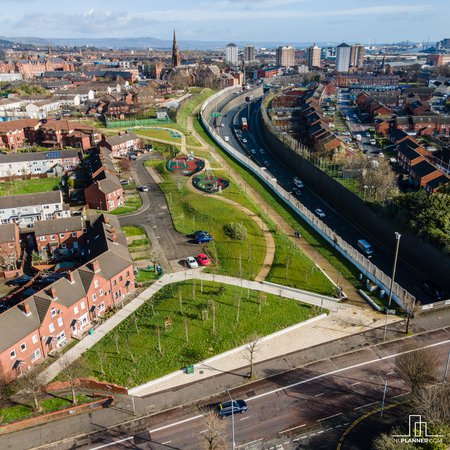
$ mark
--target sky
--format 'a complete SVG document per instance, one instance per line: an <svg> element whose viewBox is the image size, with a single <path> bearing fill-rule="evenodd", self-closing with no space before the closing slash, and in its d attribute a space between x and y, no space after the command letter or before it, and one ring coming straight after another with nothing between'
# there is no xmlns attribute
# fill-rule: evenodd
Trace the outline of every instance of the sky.
<svg viewBox="0 0 450 450"><path fill-rule="evenodd" d="M12 37L83 37L87 38L104 37L140 37L147 36L169 40L175 27L179 41L184 39L195 40L244 41L251 43L267 41L275 41L288 44L292 42L357 42L372 44L383 42L416 41L435 41L450 36L449 24L450 12L448 0L228 0L134 0L130 1L118 0L0 0L0 35Z"/></svg>

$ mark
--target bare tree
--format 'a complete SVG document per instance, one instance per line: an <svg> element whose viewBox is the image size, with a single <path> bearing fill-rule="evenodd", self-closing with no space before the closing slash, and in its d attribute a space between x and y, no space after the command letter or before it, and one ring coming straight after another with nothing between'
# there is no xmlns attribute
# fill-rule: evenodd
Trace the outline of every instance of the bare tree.
<svg viewBox="0 0 450 450"><path fill-rule="evenodd" d="M85 361L83 358L79 358L71 364L64 369L64 374L67 378L71 391L72 398L72 402L75 406L77 403L76 388L78 387L80 378L86 374L86 368Z"/></svg>
<svg viewBox="0 0 450 450"><path fill-rule="evenodd" d="M162 350L161 341L161 333L160 328L158 325L156 330L157 332L157 334L158 350L161 356L163 354Z"/></svg>
<svg viewBox="0 0 450 450"><path fill-rule="evenodd" d="M403 347L402 352L395 360L396 370L398 374L410 388L413 394L417 394L420 389L435 379L438 361L436 353L432 349L418 348L416 344L412 343L408 343Z"/></svg>
<svg viewBox="0 0 450 450"><path fill-rule="evenodd" d="M398 428L394 428L388 433L382 433L374 440L373 445L376 450L413 450L417 448L414 444L403 442L398 442L400 441L393 436L396 435L400 435L404 434L402 430Z"/></svg>
<svg viewBox="0 0 450 450"><path fill-rule="evenodd" d="M24 374L17 379L15 383L20 391L31 396L33 401L35 411L38 412L42 409L39 403L39 395L41 392L41 388L43 384L38 374L35 370Z"/></svg>
<svg viewBox="0 0 450 450"><path fill-rule="evenodd" d="M203 421L206 431L201 433L201 435L205 440L204 445L201 447L207 450L221 450L225 447L224 434L223 436L224 428L224 421L220 419L218 415L207 411L203 411Z"/></svg>
<svg viewBox="0 0 450 450"><path fill-rule="evenodd" d="M156 247L152 246L151 250L149 251L148 256L149 260L153 263L154 271L156 272L157 263L158 263L163 254L162 250L160 247Z"/></svg>
<svg viewBox="0 0 450 450"><path fill-rule="evenodd" d="M186 339L186 345L189 345L189 335L188 324L188 320L186 317L184 320L185 335Z"/></svg>
<svg viewBox="0 0 450 450"><path fill-rule="evenodd" d="M415 413L421 414L427 422L433 424L433 426L445 426L450 423L450 384L436 384L426 389L422 389L412 400L412 406Z"/></svg>
<svg viewBox="0 0 450 450"><path fill-rule="evenodd" d="M255 332L248 338L247 343L245 350L244 357L248 360L250 364L250 368L249 377L251 380L254 376L254 359L256 351L261 339L261 336L256 332Z"/></svg>

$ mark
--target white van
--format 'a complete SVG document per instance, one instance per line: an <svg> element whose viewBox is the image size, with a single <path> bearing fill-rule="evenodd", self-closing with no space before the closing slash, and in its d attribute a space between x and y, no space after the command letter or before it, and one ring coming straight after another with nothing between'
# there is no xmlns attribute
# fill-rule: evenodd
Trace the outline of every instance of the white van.
<svg viewBox="0 0 450 450"><path fill-rule="evenodd" d="M224 138L225 142L229 142L230 140L228 136L224 136Z"/></svg>

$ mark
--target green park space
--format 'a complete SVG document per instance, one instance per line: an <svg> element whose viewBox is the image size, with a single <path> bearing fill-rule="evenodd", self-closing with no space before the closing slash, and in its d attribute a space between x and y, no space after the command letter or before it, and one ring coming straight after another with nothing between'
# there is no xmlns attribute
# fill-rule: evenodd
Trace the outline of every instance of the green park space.
<svg viewBox="0 0 450 450"><path fill-rule="evenodd" d="M133 194L129 194L125 197L125 201L123 206L121 206L114 210L109 212L109 214L112 214L117 215L130 213L135 211L139 209L142 205L142 200L139 194L135 193Z"/></svg>
<svg viewBox="0 0 450 450"><path fill-rule="evenodd" d="M175 143L181 143L181 136L177 130L168 130L160 128L139 128L131 130L140 136L144 136L150 138L159 139Z"/></svg>
<svg viewBox="0 0 450 450"><path fill-rule="evenodd" d="M35 178L27 180L16 180L9 182L4 182L0 183L0 196L6 196L37 193L42 192L46 192L54 190L58 190L60 181L59 176L54 178Z"/></svg>
<svg viewBox="0 0 450 450"><path fill-rule="evenodd" d="M0 423L9 423L27 419L28 418L42 414L58 411L73 406L72 400L72 396L58 397L54 396L52 397L48 397L38 402L41 409L39 413L35 412L32 404L18 404L3 408L0 409ZM77 405L87 403L93 400L92 398L85 395L77 395Z"/></svg>
<svg viewBox="0 0 450 450"><path fill-rule="evenodd" d="M253 279L259 271L262 266L266 250L264 237L261 230L255 222L245 214L231 205L223 202L211 196L204 196L190 188L187 183L191 183L191 179L168 173L163 162L153 162L156 169L162 176L164 181L160 186L166 197L171 212L175 227L181 233L190 234L197 230L206 230L213 236L214 242L205 245L204 249L216 265L208 270L234 276L240 275L246 278ZM246 230L246 238L242 240L233 239L227 236L224 227L232 222L241 224Z"/></svg>
<svg viewBox="0 0 450 450"><path fill-rule="evenodd" d="M194 121L194 126L196 130L208 144L215 148L218 153L222 156L233 169L237 171L256 192L292 227L301 232L302 237L335 267L338 272L358 289L362 287L361 283L358 277L359 273L355 267L322 238L288 206L278 198L278 196L267 187L254 175L249 172L220 148L215 144L203 128L201 123L197 117Z"/></svg>
<svg viewBox="0 0 450 450"><path fill-rule="evenodd" d="M127 237L139 236L144 235L146 234L144 229L142 227L136 226L123 226L122 229L126 236Z"/></svg>
<svg viewBox="0 0 450 450"><path fill-rule="evenodd" d="M294 301L237 287L210 282L195 280L166 286L147 301L135 312L102 339L76 362L85 371L85 375L130 387L135 386L170 373L236 347L255 340L255 334L261 337L316 316L320 309ZM58 378L65 379L64 371Z"/></svg>

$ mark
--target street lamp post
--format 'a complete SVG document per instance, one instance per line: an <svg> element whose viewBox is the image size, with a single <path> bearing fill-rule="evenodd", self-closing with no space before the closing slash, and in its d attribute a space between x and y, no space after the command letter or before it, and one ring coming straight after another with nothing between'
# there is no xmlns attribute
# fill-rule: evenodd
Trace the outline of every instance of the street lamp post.
<svg viewBox="0 0 450 450"><path fill-rule="evenodd" d="M231 407L232 425L232 450L235 450L235 432L234 413L234 402L228 389L226 389L226 391L230 399L231 403Z"/></svg>
<svg viewBox="0 0 450 450"><path fill-rule="evenodd" d="M447 381L448 372L449 368L450 358L450 352L449 350L445 369L444 373L444 377L443 382L446 383Z"/></svg>
<svg viewBox="0 0 450 450"><path fill-rule="evenodd" d="M380 419L382 419L384 410L385 401L387 389L388 383L387 379L383 379L383 378L378 371L378 375L384 383L384 387L382 400L381 407Z"/></svg>
<svg viewBox="0 0 450 450"><path fill-rule="evenodd" d="M387 330L387 320L390 306L391 306L393 291L393 287L395 276L398 258L399 246L401 237L401 233L395 232L396 244L394 260L392 276L390 281L389 292L388 306L386 310L386 315L383 340L387 339L386 338Z"/></svg>

